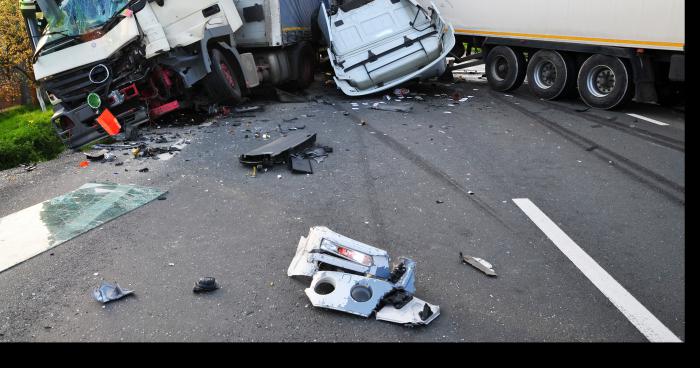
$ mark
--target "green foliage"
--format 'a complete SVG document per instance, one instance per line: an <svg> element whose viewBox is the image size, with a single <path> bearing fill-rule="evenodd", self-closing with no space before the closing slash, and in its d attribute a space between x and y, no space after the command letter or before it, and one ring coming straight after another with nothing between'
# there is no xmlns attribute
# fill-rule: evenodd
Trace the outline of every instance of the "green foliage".
<svg viewBox="0 0 700 368"><path fill-rule="evenodd" d="M44 112L24 107L16 107L0 111L0 170L11 168L23 163L31 163L53 159L66 148L56 134L50 122L51 111Z"/></svg>

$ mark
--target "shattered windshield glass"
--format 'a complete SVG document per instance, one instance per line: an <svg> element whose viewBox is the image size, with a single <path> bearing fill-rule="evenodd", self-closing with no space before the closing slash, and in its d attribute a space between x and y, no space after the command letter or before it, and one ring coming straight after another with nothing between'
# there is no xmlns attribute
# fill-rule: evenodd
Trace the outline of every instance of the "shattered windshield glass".
<svg viewBox="0 0 700 368"><path fill-rule="evenodd" d="M122 9L128 4L129 0L39 0L39 4L44 14L48 24L44 32L45 35L51 34L59 37L63 36L73 36L80 35L103 25L116 13Z"/></svg>

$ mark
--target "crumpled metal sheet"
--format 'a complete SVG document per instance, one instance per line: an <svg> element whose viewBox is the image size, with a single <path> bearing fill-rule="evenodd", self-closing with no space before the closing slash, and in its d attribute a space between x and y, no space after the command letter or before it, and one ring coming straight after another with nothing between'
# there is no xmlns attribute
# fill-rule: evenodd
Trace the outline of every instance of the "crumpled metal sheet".
<svg viewBox="0 0 700 368"><path fill-rule="evenodd" d="M308 236L300 239L295 256L288 269L288 276L312 276L311 285L304 291L314 306L341 311L369 318L376 311L376 319L412 326L428 324L440 314L439 306L427 303L413 296L415 292L415 274L416 262L408 258L401 257L399 262L390 272L389 268L390 258L386 251L340 235L325 227L312 227ZM318 270L322 264L333 266L335 270Z"/></svg>
<svg viewBox="0 0 700 368"><path fill-rule="evenodd" d="M132 290L122 289L118 284L114 284L104 281L103 281L99 287L93 290L93 295L96 300L102 303L106 303L111 301L120 299L135 292Z"/></svg>
<svg viewBox="0 0 700 368"><path fill-rule="evenodd" d="M373 312L380 300L393 289L393 284L383 280L340 272L330 271L321 271L314 274L310 287L304 291L314 306L337 310L365 317L369 317ZM366 301L359 297L356 301L352 296L352 288L363 288L370 291L370 297ZM318 291L323 289L321 284L333 285L333 290L327 294L320 294Z"/></svg>
<svg viewBox="0 0 700 368"><path fill-rule="evenodd" d="M440 315L440 310L439 306L428 303L418 298L414 297L411 301L400 309L398 309L391 305L387 305L377 312L376 319L401 324L413 326L418 325L427 325Z"/></svg>
<svg viewBox="0 0 700 368"><path fill-rule="evenodd" d="M326 263L338 267L361 273L383 278L387 278L391 275L388 252L382 250L336 233L325 227L318 226L311 228L307 237L301 237L296 253L288 269L288 276L312 276L318 269L319 262ZM362 264L342 255L337 250L341 247L367 255L371 258L371 265Z"/></svg>

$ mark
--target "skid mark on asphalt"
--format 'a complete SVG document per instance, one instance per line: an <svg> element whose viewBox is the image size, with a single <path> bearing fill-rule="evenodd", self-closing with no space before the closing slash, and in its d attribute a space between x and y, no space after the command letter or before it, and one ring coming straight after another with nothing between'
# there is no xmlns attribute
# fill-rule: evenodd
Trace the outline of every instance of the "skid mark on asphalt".
<svg viewBox="0 0 700 368"><path fill-rule="evenodd" d="M372 136L382 142L387 146L434 178L436 178L453 189L468 201L474 204L481 210L489 215L506 228L513 232L517 231L507 222L490 206L474 194L468 190L453 178L403 145L355 114L348 113L347 117L356 123L363 123L377 133ZM345 111L337 104L333 106L339 111Z"/></svg>
<svg viewBox="0 0 700 368"><path fill-rule="evenodd" d="M365 157L361 161L361 166L363 173L363 177L366 185L365 185L371 220L377 225L372 227L376 229L379 240L376 244L385 244L387 239L386 235L385 226L382 216L374 180L371 175L369 160L367 159L368 155L368 149L365 140L364 135L358 132L358 138L360 145L360 153Z"/></svg>
<svg viewBox="0 0 700 368"><path fill-rule="evenodd" d="M569 237L529 199L523 198L512 200L533 222L564 254L625 316L650 342L681 342L681 340L609 274L592 258Z"/></svg>
<svg viewBox="0 0 700 368"><path fill-rule="evenodd" d="M685 152L685 145L684 141L672 138L661 134L655 133L639 127L632 128L622 123L606 119L596 115L590 114L585 111L579 111L575 109L563 106L558 103L550 101L532 100L528 98L526 101L539 104L574 116L583 119L629 134L649 142L674 150L681 152Z"/></svg>
<svg viewBox="0 0 700 368"><path fill-rule="evenodd" d="M561 136L572 143L592 153L597 157L621 171L640 182L647 185L651 188L677 203L685 206L685 191L684 186L674 182L655 172L623 156L618 154L603 146L540 115L540 113L531 111L519 105L513 103L509 101L495 92L489 91L492 96L517 111L525 115Z"/></svg>

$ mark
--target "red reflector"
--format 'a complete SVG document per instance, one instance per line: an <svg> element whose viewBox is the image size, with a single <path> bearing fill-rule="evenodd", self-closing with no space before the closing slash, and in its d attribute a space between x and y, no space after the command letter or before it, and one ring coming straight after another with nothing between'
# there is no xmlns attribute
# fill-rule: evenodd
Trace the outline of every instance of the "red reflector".
<svg viewBox="0 0 700 368"><path fill-rule="evenodd" d="M110 136L114 136L120 132L121 126L114 115L106 108L102 113L96 120Z"/></svg>
<svg viewBox="0 0 700 368"><path fill-rule="evenodd" d="M366 266L371 266L372 264L371 257L365 254L346 248L342 247L338 247L338 253L343 256L351 259L356 262L357 262Z"/></svg>

